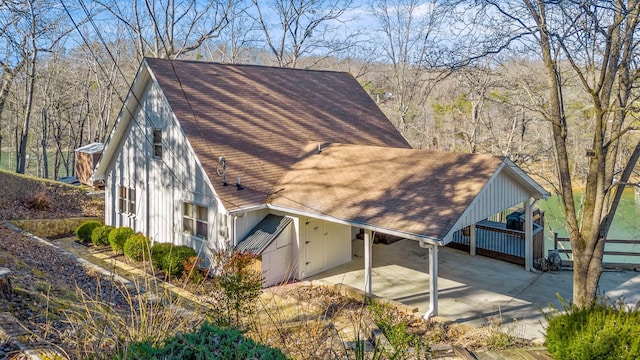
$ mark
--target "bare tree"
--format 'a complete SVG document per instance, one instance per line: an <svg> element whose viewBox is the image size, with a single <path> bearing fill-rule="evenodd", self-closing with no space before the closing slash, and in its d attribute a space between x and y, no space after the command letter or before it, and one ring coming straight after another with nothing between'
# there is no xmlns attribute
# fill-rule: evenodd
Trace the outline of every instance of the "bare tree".
<svg viewBox="0 0 640 360"><path fill-rule="evenodd" d="M451 74L450 69L446 68L439 70L435 65L442 60L437 57L440 38L439 36L445 15L450 9L450 5L439 1L428 2L417 0L381 0L374 3L372 7L372 13L378 24L377 49L380 53L380 61L391 64L391 71L387 72L386 82L391 84L392 88L388 91L393 108L391 118L401 133L408 137L412 137L408 131L423 132L425 123L416 121L425 117L424 106L434 86Z"/></svg>
<svg viewBox="0 0 640 360"><path fill-rule="evenodd" d="M537 110L551 125L558 178L558 191L561 197L574 258L574 281L573 302L580 307L586 307L594 301L602 269L604 243L624 189L640 156L640 142L633 136L634 104L637 100L635 90L640 74L635 60L639 54L637 38L640 4L637 0L588 1L546 1L542 0L498 1L481 1L484 7L474 9L486 27L506 36L508 41L494 51L510 48L518 50L531 49L542 59L547 86L546 104ZM591 120L593 130L590 149L586 149L587 163L586 178L578 178L571 167L569 143L572 135L584 129L571 127L567 110L566 77L574 77L589 99L589 111L582 115ZM575 184L584 184L584 195L580 210L574 201L573 190ZM631 146L630 151L620 151L623 143Z"/></svg>
<svg viewBox="0 0 640 360"><path fill-rule="evenodd" d="M24 15L24 11L18 11L17 6L8 3L4 6L0 7L0 42L3 46L0 47L3 51L0 55L0 68L2 72L0 76L0 122L2 119L3 111L9 97L11 88L16 77L20 73L27 62L29 58L22 56L17 56L27 45L28 37L21 36L20 30ZM0 150L2 147L2 133L0 133Z"/></svg>
<svg viewBox="0 0 640 360"><path fill-rule="evenodd" d="M299 66L299 59L316 54L315 60L305 67L312 67L324 58L333 56L353 46L353 41L356 34L346 34L341 24L349 20L343 18L345 14L352 6L352 0L275 0L265 1L253 0L255 12L255 18L263 35L267 48L274 57L278 66L295 68Z"/></svg>
<svg viewBox="0 0 640 360"><path fill-rule="evenodd" d="M247 7L252 6L242 2L230 9L227 25L218 38L213 41L206 42L203 47L207 59L229 63L255 63L253 56L258 50L258 41L257 23L255 19L246 15Z"/></svg>
<svg viewBox="0 0 640 360"><path fill-rule="evenodd" d="M132 0L128 3L114 0L98 0L95 2L115 18L117 24L123 25L128 32L131 39L135 39L135 45L138 63L145 56L168 58L177 58L198 49L207 41L218 36L228 23L228 18L235 3L235 0L207 0L203 1L195 0Z"/></svg>

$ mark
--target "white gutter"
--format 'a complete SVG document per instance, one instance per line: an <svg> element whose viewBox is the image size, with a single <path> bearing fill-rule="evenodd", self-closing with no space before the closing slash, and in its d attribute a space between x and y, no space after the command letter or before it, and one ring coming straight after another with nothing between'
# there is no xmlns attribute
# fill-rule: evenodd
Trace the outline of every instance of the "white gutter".
<svg viewBox="0 0 640 360"><path fill-rule="evenodd" d="M262 204L258 205L254 205L234 210L226 212L230 215L234 216L241 213L248 212L265 209L269 207L268 206L267 204Z"/></svg>

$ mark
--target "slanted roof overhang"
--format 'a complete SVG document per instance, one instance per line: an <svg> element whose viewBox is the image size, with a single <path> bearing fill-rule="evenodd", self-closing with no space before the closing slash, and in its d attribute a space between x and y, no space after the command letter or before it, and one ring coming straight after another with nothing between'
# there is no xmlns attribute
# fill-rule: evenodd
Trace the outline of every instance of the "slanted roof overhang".
<svg viewBox="0 0 640 360"><path fill-rule="evenodd" d="M347 225L363 229L385 234L401 237L408 239L441 246L443 244L441 240L434 237L422 234L415 234L396 229L391 229L352 220L338 218L327 215L310 212L306 212L301 210L275 205L267 204L267 208L272 210L279 211L296 215L309 217L328 221L343 225Z"/></svg>
<svg viewBox="0 0 640 360"><path fill-rule="evenodd" d="M401 237L412 240L424 242L435 245L443 245L442 240L432 236L411 233L397 229L392 229L347 219L341 219L328 215L305 211L298 209L275 205L269 204L258 204L256 205L234 210L228 212L229 215L236 216L245 213L264 209L268 209L294 215L320 219L332 222L339 224L351 226L389 235Z"/></svg>
<svg viewBox="0 0 640 360"><path fill-rule="evenodd" d="M273 214L269 214L256 225L236 246L236 250L240 252L246 252L257 255L261 255L267 248L287 227L292 221L291 217L283 216L278 216Z"/></svg>
<svg viewBox="0 0 640 360"><path fill-rule="evenodd" d="M498 168L502 161L498 158L485 155L448 153L408 149L342 144L324 144L318 152L318 144L309 144L302 153L299 160L283 177L267 201L270 206L296 210L313 215L326 216L344 221L352 225L418 240L426 240L432 243L441 243L443 238Z"/></svg>
<svg viewBox="0 0 640 360"><path fill-rule="evenodd" d="M551 194L546 190L508 158L503 158L502 162L495 172L485 184L478 194L460 216L442 240L445 245L452 241L454 233L465 227L476 223L494 214L531 199L547 199ZM499 194L499 199L490 198L496 194Z"/></svg>

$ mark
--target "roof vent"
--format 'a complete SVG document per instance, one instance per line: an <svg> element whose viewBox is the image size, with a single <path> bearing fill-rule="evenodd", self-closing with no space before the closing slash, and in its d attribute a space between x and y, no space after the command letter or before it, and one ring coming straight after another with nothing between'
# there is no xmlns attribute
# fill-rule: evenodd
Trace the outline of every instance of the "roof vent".
<svg viewBox="0 0 640 360"><path fill-rule="evenodd" d="M240 182L241 178L239 176L237 179L236 187L237 185L237 190L241 190L244 189L241 184L241 180Z"/></svg>
<svg viewBox="0 0 640 360"><path fill-rule="evenodd" d="M318 145L317 153L321 153L322 152L321 145L319 142Z"/></svg>
<svg viewBox="0 0 640 360"><path fill-rule="evenodd" d="M226 161L225 157L221 156L220 155L218 163L216 167L216 171L218 175L218 176L222 176L223 186L228 186L228 184L226 178Z"/></svg>

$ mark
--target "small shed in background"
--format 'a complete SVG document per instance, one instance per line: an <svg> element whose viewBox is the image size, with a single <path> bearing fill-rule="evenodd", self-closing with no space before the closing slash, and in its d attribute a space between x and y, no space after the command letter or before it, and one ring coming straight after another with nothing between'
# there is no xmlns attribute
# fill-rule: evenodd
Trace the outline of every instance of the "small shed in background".
<svg viewBox="0 0 640 360"><path fill-rule="evenodd" d="M92 176L96 165L104 149L105 145L102 143L92 143L75 149L75 174L78 180L83 184L94 186L101 186L103 181L94 181Z"/></svg>

